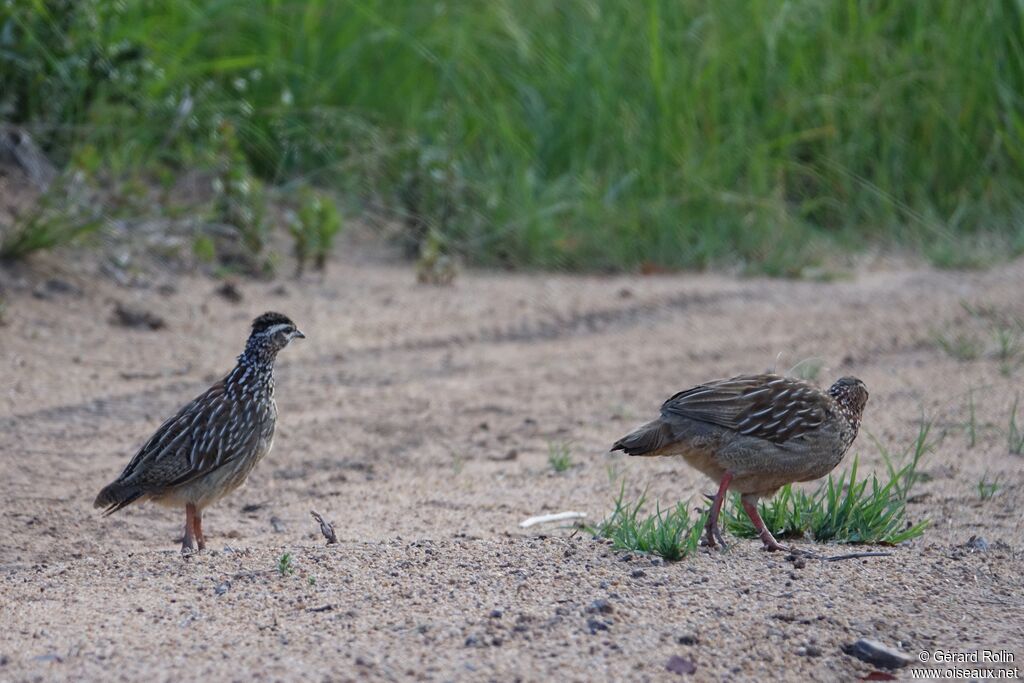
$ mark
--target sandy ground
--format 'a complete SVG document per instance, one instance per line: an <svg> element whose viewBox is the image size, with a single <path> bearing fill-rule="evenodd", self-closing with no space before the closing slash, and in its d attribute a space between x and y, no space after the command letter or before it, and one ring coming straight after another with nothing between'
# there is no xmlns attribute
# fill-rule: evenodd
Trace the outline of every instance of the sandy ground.
<svg viewBox="0 0 1024 683"><path fill-rule="evenodd" d="M352 258L340 260L324 280L243 282L241 304L215 295L216 282L198 276L172 280L175 286L126 289L66 266L40 265L7 290L0 351L0 680L727 680L850 680L874 670L840 648L866 636L916 655L920 651L1010 650L1024 669L1022 456L1009 453L1006 429L1024 368L1004 370L992 354L961 362L935 346L935 332L974 329L961 301L1024 317L1024 262L969 275L918 270L869 272L835 283L786 282L717 276L589 277L464 272L452 287L416 286L411 267ZM808 356L824 359L821 383L856 373L871 391L862 433L852 450L867 467L884 472L877 442L898 453L914 440L922 414L936 420L933 443L908 511L913 520L931 519L926 536L879 559L797 565L749 540L671 564L618 552L570 528L518 529L519 520L544 512L579 510L601 519L621 484L665 505L689 499L695 507L711 483L676 459L631 459L605 452L614 439L655 414L664 397L702 380L790 365ZM176 550L184 514L147 504L104 519L90 506L98 489L114 477L161 420L229 369L243 344L251 317L270 308L290 314L309 337L284 351L276 370L280 423L274 451L239 491L206 513L211 550L184 560ZM123 329L109 323L115 300L145 307L168 321L161 331ZM574 467L559 475L548 464L549 443L570 443ZM326 548L308 512L314 508L335 523L342 543ZM972 448L965 429L973 388L978 440ZM1001 482L995 497L981 501L977 483L984 477ZM985 537L987 552L963 547L974 535ZM275 567L287 551L294 571L282 576ZM44 284L52 276L72 287Z"/></svg>

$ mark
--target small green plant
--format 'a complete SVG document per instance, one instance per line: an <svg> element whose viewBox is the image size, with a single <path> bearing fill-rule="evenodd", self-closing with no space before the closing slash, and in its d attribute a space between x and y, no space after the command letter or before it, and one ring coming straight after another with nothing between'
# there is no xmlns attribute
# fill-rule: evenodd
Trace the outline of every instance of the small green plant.
<svg viewBox="0 0 1024 683"><path fill-rule="evenodd" d="M213 263L216 258L216 248L214 240L209 235L198 235L193 242L193 253L198 260L205 263Z"/></svg>
<svg viewBox="0 0 1024 683"><path fill-rule="evenodd" d="M631 502L625 500L623 484L615 501L613 513L595 527L588 527L588 531L594 536L611 540L615 549L649 553L674 562L696 551L705 522L704 515L692 521L685 505L682 501L669 511L662 511L657 505L654 515L643 516L641 511L646 502L646 494L642 494L637 501Z"/></svg>
<svg viewBox="0 0 1024 683"><path fill-rule="evenodd" d="M238 263L228 265L239 265L256 274L267 271L267 262L260 263L260 256L264 248L268 232L266 217L266 199L262 184L251 172L238 140L234 125L225 120L217 130L218 153L217 174L214 184L215 195L214 208L214 217L217 222L233 228L243 249L241 253L230 254L230 250L217 250L222 257L228 256Z"/></svg>
<svg viewBox="0 0 1024 683"><path fill-rule="evenodd" d="M1016 359L1020 354L1022 349L1021 338L1021 332L1019 327L998 325L994 329L994 336L997 344L996 353L997 358L1004 361L1010 361Z"/></svg>
<svg viewBox="0 0 1024 683"><path fill-rule="evenodd" d="M983 344L977 336L969 332L959 331L951 333L935 333L935 344L950 356L961 361L975 360L981 356L983 349Z"/></svg>
<svg viewBox="0 0 1024 683"><path fill-rule="evenodd" d="M0 260L20 260L35 252L51 249L71 242L100 228L103 222L101 206L95 200L84 195L82 185L69 175L56 180L48 191L39 197L34 207L9 226L0 225Z"/></svg>
<svg viewBox="0 0 1024 683"><path fill-rule="evenodd" d="M315 586L317 582L315 577L313 576L309 576L307 580L307 584L310 586Z"/></svg>
<svg viewBox="0 0 1024 683"><path fill-rule="evenodd" d="M326 262L336 236L342 228L342 219L334 202L318 193L306 188L302 193L300 206L298 211L289 222L289 229L294 241L294 253L296 260L296 278L303 274L307 261L312 260L315 268L320 271L326 271Z"/></svg>
<svg viewBox="0 0 1024 683"><path fill-rule="evenodd" d="M787 374L790 376L807 381L813 382L817 381L824 366L824 361L819 358L807 358L794 365Z"/></svg>
<svg viewBox="0 0 1024 683"><path fill-rule="evenodd" d="M417 281L422 284L443 285L448 285L453 282L457 274L457 267L452 257L448 252L447 242L438 231L430 230L420 246L420 254L417 264Z"/></svg>
<svg viewBox="0 0 1024 683"><path fill-rule="evenodd" d="M571 445L566 442L552 442L548 444L548 461L553 470L557 473L562 473L571 468L573 464L571 458Z"/></svg>
<svg viewBox="0 0 1024 683"><path fill-rule="evenodd" d="M919 481L924 475L918 471L918 466L924 455L933 450L945 435L940 433L939 439L933 442L929 439L933 426L933 420L927 420L922 417L918 424L918 434L908 447L898 457L894 458L887 448L872 436L872 439L878 448L886 464L890 480L898 482L898 491L902 497L906 498L911 487ZM907 463L902 466L897 466L896 461Z"/></svg>
<svg viewBox="0 0 1024 683"><path fill-rule="evenodd" d="M995 356L1000 362L1000 372L1005 376L1011 375L1019 360L1022 351L1021 328L1019 324L1008 324L1004 323L995 325L993 332L996 344Z"/></svg>
<svg viewBox="0 0 1024 683"><path fill-rule="evenodd" d="M1019 399L1019 393L1015 398L1011 410L1008 429L1008 446L1010 454L1020 455L1024 450L1024 436L1017 422L1016 418Z"/></svg>
<svg viewBox="0 0 1024 683"><path fill-rule="evenodd" d="M979 497L982 501L992 499L1001 487L1001 477L998 475L990 481L988 472L987 471L977 485Z"/></svg>
<svg viewBox="0 0 1024 683"><path fill-rule="evenodd" d="M806 493L787 484L771 500L759 502L759 512L763 521L776 538L799 538L806 534L810 526L810 518L814 508L814 500ZM747 538L758 536L752 522L743 510L739 495L732 496L732 506L726 506L723 512L724 527L734 535Z"/></svg>
<svg viewBox="0 0 1024 683"><path fill-rule="evenodd" d="M811 536L817 541L856 544L868 543L893 545L921 536L928 522L908 526L905 521L906 493L915 473L916 463L912 461L897 471L883 484L875 477L857 480L859 460L855 458L849 472L843 472L837 479L830 474L825 484L812 494L796 491L788 484L770 504L760 503L759 510L770 530L778 537ZM726 528L735 535L742 537L756 537L756 532L741 507L739 497L735 496L724 514Z"/></svg>
<svg viewBox="0 0 1024 683"><path fill-rule="evenodd" d="M294 570L293 563L293 558L290 552L285 552L278 558L277 569L280 576L285 576L293 574Z"/></svg>

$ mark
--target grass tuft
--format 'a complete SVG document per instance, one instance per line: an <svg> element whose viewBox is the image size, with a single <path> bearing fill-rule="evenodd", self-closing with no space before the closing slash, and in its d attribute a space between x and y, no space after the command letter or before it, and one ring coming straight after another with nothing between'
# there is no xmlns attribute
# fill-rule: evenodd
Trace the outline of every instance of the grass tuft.
<svg viewBox="0 0 1024 683"><path fill-rule="evenodd" d="M294 255L296 259L296 277L301 277L308 261L312 261L315 268L322 272L326 270L326 262L336 236L342 228L342 220L335 203L327 197L308 188L304 188L300 195L300 206L297 212L289 217L289 230L294 240Z"/></svg>
<svg viewBox="0 0 1024 683"><path fill-rule="evenodd" d="M294 573L293 556L288 552L284 552L279 558L277 564L277 570L280 576L286 576Z"/></svg>
<svg viewBox="0 0 1024 683"><path fill-rule="evenodd" d="M47 250L70 243L99 229L103 223L101 211L88 195L80 178L70 174L57 179L47 192L40 196L33 207L7 227L0 225L0 260L21 260L35 252Z"/></svg>
<svg viewBox="0 0 1024 683"><path fill-rule="evenodd" d="M997 475L990 481L988 472L986 472L977 484L977 488L980 500L985 501L992 499L1001 487L1001 476Z"/></svg>
<svg viewBox="0 0 1024 683"><path fill-rule="evenodd" d="M596 527L587 528L594 536L611 540L615 549L628 550L656 555L670 561L677 561L696 551L704 525L704 516L692 520L684 503L680 502L672 509L663 512L657 505L653 515L644 515L640 512L646 503L646 494L641 495L635 502L626 502L623 485L614 503L614 511Z"/></svg>
<svg viewBox="0 0 1024 683"><path fill-rule="evenodd" d="M950 333L935 333L935 344L950 356L960 361L969 361L978 359L982 354L984 347L981 339L969 332L961 331Z"/></svg>
<svg viewBox="0 0 1024 683"><path fill-rule="evenodd" d="M1011 410L1007 434L1008 440L1008 449L1011 454L1019 455L1024 453L1024 435L1017 422L1017 417L1019 398L1019 393L1015 397Z"/></svg>
<svg viewBox="0 0 1024 683"><path fill-rule="evenodd" d="M571 457L571 445L567 442L550 442L548 445L549 454L548 459L549 464L556 473L563 473L572 467L573 463Z"/></svg>
<svg viewBox="0 0 1024 683"><path fill-rule="evenodd" d="M762 518L777 538L811 536L815 541L854 544L878 544L893 545L921 536L928 522L909 525L905 522L906 491L914 477L915 463L909 463L883 484L874 476L858 480L858 459L854 458L850 471L828 479L816 492L809 494L786 485L770 503L759 503ZM741 506L739 496L735 495L723 514L725 526L734 535L746 538L756 537L757 533Z"/></svg>

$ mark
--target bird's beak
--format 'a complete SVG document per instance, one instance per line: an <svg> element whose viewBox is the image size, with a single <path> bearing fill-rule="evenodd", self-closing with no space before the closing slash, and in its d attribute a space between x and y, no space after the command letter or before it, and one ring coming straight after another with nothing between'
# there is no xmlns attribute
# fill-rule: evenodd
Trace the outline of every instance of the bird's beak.
<svg viewBox="0 0 1024 683"><path fill-rule="evenodd" d="M292 334L292 338L298 338L305 339L306 335L302 332L300 330L296 329Z"/></svg>

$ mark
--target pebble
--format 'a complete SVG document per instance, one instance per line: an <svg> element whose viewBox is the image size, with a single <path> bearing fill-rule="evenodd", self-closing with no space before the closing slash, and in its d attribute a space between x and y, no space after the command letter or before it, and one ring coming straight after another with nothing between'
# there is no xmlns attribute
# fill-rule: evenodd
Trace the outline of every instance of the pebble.
<svg viewBox="0 0 1024 683"><path fill-rule="evenodd" d="M854 643L843 646L843 652L875 666L892 669L905 667L913 661L911 657L897 649L889 647L875 640L861 638Z"/></svg>
<svg viewBox="0 0 1024 683"><path fill-rule="evenodd" d="M972 535L968 541L964 545L964 547L972 551L985 552L990 549L990 543L983 537L975 535Z"/></svg>
<svg viewBox="0 0 1024 683"><path fill-rule="evenodd" d="M609 601L604 599L598 599L594 601L586 608L586 612L592 614L596 613L605 614L612 613L614 610Z"/></svg>
<svg viewBox="0 0 1024 683"><path fill-rule="evenodd" d="M594 618L590 618L587 622L587 626L591 634L595 634L599 631L605 631L609 628L607 623L601 620Z"/></svg>
<svg viewBox="0 0 1024 683"><path fill-rule="evenodd" d="M666 669L671 672L682 675L685 674L693 674L696 670L696 666L693 661L677 655L672 655L666 663Z"/></svg>

